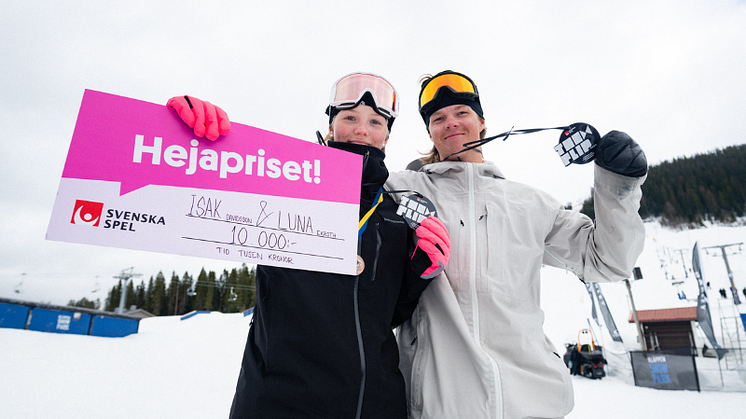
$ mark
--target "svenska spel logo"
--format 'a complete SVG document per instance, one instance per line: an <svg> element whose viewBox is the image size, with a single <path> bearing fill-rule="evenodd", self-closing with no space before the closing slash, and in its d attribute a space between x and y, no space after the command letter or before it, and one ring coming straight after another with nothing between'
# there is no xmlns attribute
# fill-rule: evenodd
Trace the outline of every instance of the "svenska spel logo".
<svg viewBox="0 0 746 419"><path fill-rule="evenodd" d="M99 226L104 205L103 203L81 200L76 200L71 221L72 224L78 224L87 225L95 227Z"/></svg>

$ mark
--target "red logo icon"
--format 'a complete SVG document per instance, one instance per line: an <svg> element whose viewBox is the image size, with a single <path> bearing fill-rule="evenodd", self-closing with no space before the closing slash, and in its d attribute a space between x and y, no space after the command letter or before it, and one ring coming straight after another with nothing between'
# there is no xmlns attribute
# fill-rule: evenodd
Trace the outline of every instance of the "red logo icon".
<svg viewBox="0 0 746 419"><path fill-rule="evenodd" d="M72 224L81 224L95 227L99 225L104 205L103 203L80 200L76 200L71 221Z"/></svg>

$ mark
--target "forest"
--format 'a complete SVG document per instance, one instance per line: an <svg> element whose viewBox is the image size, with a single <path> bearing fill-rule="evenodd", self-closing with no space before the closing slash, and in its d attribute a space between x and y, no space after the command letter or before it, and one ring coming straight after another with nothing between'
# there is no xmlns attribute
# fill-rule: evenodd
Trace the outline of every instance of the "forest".
<svg viewBox="0 0 746 419"><path fill-rule="evenodd" d="M186 271L180 278L174 271L168 281L161 271L155 277L151 276L148 282L142 281L135 286L132 280L127 281L127 290L124 305L125 312L134 306L157 316L170 315L180 315L194 311L219 311L225 313L241 312L254 306L256 268L249 268L244 263L240 269L225 270L219 275L212 271L206 272L203 268L196 279ZM78 301L70 301L68 305L103 310L112 313L119 307L124 286L121 279L109 292L104 306L100 307L100 302L88 300L84 298Z"/></svg>
<svg viewBox="0 0 746 419"><path fill-rule="evenodd" d="M680 158L649 167L648 176L642 187L643 195L639 212L643 219L658 218L663 225L679 228L694 228L702 226L706 222L727 224L736 222L746 213L746 145L739 145L716 150L710 153ZM594 219L593 201L591 196L583 202L582 212Z"/></svg>

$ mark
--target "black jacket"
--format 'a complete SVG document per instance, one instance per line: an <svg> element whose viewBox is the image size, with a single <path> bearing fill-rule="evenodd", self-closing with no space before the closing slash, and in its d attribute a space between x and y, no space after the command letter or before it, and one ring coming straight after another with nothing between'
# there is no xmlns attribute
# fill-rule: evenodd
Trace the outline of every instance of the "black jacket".
<svg viewBox="0 0 746 419"><path fill-rule="evenodd" d="M410 317L420 296L430 281L421 279L420 275L431 263L427 256L420 248L411 259L414 246L413 232L396 213L397 204L385 193L384 199L370 218L358 246L366 267L359 276L355 276L263 266L257 267L255 308L230 416L231 419L256 418L407 418L404 381L398 367L398 350L392 329ZM372 207L375 196L388 177L382 150L365 146L332 142L329 146L364 155L360 213L361 218Z"/></svg>

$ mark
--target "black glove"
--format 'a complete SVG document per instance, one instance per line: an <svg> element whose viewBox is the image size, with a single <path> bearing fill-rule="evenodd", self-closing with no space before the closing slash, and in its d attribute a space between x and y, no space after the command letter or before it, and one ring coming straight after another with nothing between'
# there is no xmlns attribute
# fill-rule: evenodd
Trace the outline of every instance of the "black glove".
<svg viewBox="0 0 746 419"><path fill-rule="evenodd" d="M596 163L601 167L612 172L625 176L636 177L644 176L647 172L647 162L645 154L639 145L629 136L626 133L618 131L611 131L601 138L596 146L595 159Z"/></svg>

